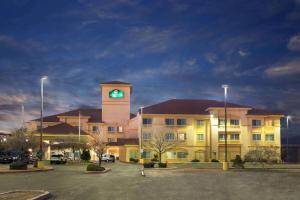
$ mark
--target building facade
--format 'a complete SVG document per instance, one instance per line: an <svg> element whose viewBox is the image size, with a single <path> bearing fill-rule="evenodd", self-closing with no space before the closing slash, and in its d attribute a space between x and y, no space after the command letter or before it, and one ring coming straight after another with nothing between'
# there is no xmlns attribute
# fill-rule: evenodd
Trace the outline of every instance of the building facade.
<svg viewBox="0 0 300 200"><path fill-rule="evenodd" d="M148 145L157 134L162 135L170 143L176 143L172 149L162 155L163 162L189 162L195 159L201 161L224 160L224 144L225 138L224 129L225 125L224 114L224 103L219 101L209 100L204 100L174 99L145 107L138 111L137 115L130 113L131 108L130 105L132 89L132 84L116 81L101 83L100 85L102 97L102 109L80 109L45 117L43 121L44 142L48 144L46 160L52 154L51 145L67 141L76 141L87 142L90 134L103 134L105 138L110 144L107 153L113 154L118 157L122 161L129 162L130 158L140 159L142 157L146 162L151 160L156 154ZM250 150L260 147L271 147L277 149L280 153L280 119L283 115L279 113L254 108L247 106L230 103L227 103L227 113L228 159L232 159L237 155L243 156ZM37 136L40 136L38 132L40 123L40 118L29 122L27 126L30 131L35 131ZM91 156L95 160L95 154Z"/></svg>

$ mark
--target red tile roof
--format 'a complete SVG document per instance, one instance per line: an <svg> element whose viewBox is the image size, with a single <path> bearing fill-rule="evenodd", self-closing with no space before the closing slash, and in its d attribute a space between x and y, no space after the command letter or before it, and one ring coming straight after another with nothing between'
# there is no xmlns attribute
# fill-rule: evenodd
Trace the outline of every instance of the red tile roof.
<svg viewBox="0 0 300 200"><path fill-rule="evenodd" d="M143 109L143 113L148 114L209 114L207 110L210 107L224 107L224 102L212 100L196 99L174 99L166 101L146 107ZM230 103L227 103L227 106L231 108L248 108L250 107L246 106Z"/></svg>
<svg viewBox="0 0 300 200"><path fill-rule="evenodd" d="M62 123L55 125L44 128L43 129L43 133L53 134L64 135L78 135L79 132L78 127L75 127L65 123ZM89 134L82 130L81 131L81 135L87 135ZM39 132L39 130L36 131Z"/></svg>
<svg viewBox="0 0 300 200"><path fill-rule="evenodd" d="M284 113L282 112L276 112L262 109L258 109L254 108L250 110L249 110L247 114L248 115L284 115Z"/></svg>
<svg viewBox="0 0 300 200"><path fill-rule="evenodd" d="M146 114L195 114L206 115L210 113L207 110L208 108L213 107L218 107L223 108L224 106L224 102L220 101L213 100L197 99L174 99L166 101L143 108L143 113ZM259 115L281 115L279 114L281 113L264 110L255 109L250 106L241 105L232 103L227 103L227 107L230 108L246 108L253 109L248 112L254 115L256 114Z"/></svg>
<svg viewBox="0 0 300 200"><path fill-rule="evenodd" d="M100 83L103 84L118 84L131 85L130 83L119 81L111 81L107 82Z"/></svg>

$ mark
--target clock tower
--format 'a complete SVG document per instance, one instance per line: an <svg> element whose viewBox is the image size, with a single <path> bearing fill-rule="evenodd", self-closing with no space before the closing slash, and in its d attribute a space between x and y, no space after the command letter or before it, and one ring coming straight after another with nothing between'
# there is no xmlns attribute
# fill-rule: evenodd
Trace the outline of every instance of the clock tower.
<svg viewBox="0 0 300 200"><path fill-rule="evenodd" d="M102 96L102 121L106 123L115 124L127 124L130 119L130 98L132 90L132 85L129 83L122 82L118 81L112 81L110 82L105 82L100 84Z"/></svg>

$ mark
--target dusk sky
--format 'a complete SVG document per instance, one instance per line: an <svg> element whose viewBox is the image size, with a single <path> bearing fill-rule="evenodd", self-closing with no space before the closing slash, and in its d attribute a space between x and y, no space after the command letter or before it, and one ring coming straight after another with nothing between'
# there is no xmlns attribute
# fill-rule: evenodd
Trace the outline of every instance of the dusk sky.
<svg viewBox="0 0 300 200"><path fill-rule="evenodd" d="M49 78L45 84L45 115L54 114L81 107L92 107L99 108L101 101L99 84L105 81L118 80L133 83L132 104L132 112L136 112L137 108L142 105L148 105L173 98L223 100L222 83L229 84L229 101L235 103L284 112L293 116L292 127L300 127L300 0L203 0L193 1L185 0L153 1L125 0L109 0L105 1L73 0L2 0L0 4L0 130L8 130L15 127L20 127L21 119L21 103L25 106L26 120L38 118L40 110L40 77L46 74Z"/></svg>

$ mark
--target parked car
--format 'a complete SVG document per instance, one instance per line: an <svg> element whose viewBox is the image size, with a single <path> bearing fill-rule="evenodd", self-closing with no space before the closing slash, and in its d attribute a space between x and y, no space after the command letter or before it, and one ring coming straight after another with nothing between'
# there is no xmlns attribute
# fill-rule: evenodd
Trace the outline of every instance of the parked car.
<svg viewBox="0 0 300 200"><path fill-rule="evenodd" d="M4 153L3 152L0 156L0 162L1 164L12 163L13 162L13 158L10 154Z"/></svg>
<svg viewBox="0 0 300 200"><path fill-rule="evenodd" d="M50 164L66 164L67 162L67 158L63 157L65 156L61 154L55 154L57 155L52 155L50 158Z"/></svg>
<svg viewBox="0 0 300 200"><path fill-rule="evenodd" d="M101 160L107 162L115 162L115 156L114 155L104 154L103 153L102 158Z"/></svg>

